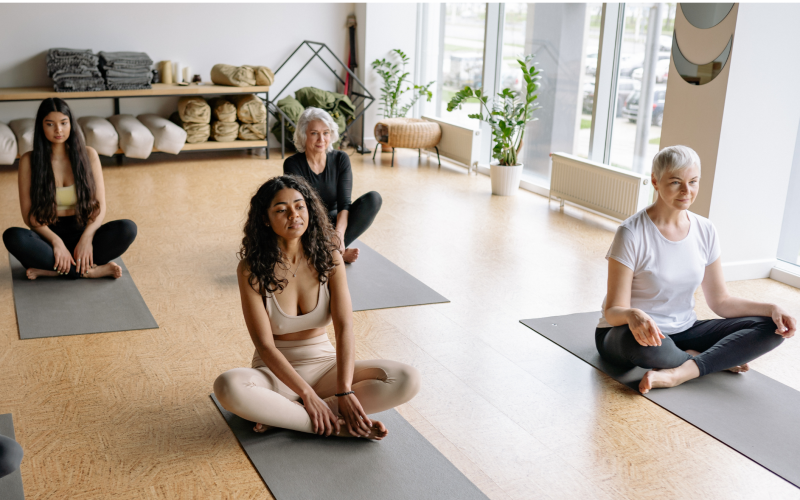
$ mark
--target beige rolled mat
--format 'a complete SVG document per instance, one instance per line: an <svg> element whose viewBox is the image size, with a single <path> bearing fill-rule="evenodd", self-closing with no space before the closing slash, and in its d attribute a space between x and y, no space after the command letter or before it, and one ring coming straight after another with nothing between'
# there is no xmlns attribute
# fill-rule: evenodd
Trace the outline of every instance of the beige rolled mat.
<svg viewBox="0 0 800 500"><path fill-rule="evenodd" d="M182 97L178 103L178 111L181 121L185 123L210 124L211 118L211 109L207 102L201 97Z"/></svg>
<svg viewBox="0 0 800 500"><path fill-rule="evenodd" d="M231 142L237 139L239 132L239 124L235 122L214 121L211 125L211 138L218 142Z"/></svg>
<svg viewBox="0 0 800 500"><path fill-rule="evenodd" d="M218 121L223 122L236 122L237 118L237 110L235 105L225 98L218 97L208 101L211 108L213 118Z"/></svg>
<svg viewBox="0 0 800 500"><path fill-rule="evenodd" d="M226 64L217 64L212 67L211 74L211 79L213 83L220 85L244 87L248 86L252 86L256 84L256 77L253 67L247 66L238 67Z"/></svg>
<svg viewBox="0 0 800 500"><path fill-rule="evenodd" d="M261 86L271 86L274 81L274 75L273 71L269 68L265 66L256 66L246 65L242 67L252 68L255 74L256 85Z"/></svg>
<svg viewBox="0 0 800 500"><path fill-rule="evenodd" d="M239 126L239 139L246 140L262 140L266 139L266 134L267 130L265 121L261 123L244 123Z"/></svg>
<svg viewBox="0 0 800 500"><path fill-rule="evenodd" d="M238 118L242 123L251 124L255 124L265 122L267 115L266 108L262 100L253 94L238 96L231 96L230 99L236 105Z"/></svg>
<svg viewBox="0 0 800 500"><path fill-rule="evenodd" d="M187 134L186 143L198 143L207 142L210 136L211 129L211 125L207 123L204 124L184 122L183 127Z"/></svg>

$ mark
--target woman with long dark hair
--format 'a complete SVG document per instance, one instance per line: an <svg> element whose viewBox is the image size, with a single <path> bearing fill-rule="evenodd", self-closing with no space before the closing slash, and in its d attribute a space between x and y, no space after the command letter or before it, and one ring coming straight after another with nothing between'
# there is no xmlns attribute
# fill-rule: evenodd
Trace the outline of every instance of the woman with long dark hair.
<svg viewBox="0 0 800 500"><path fill-rule="evenodd" d="M367 415L395 407L411 399L419 390L419 375L414 367L388 360L355 361L352 307L338 238L329 220L325 206L312 186L302 177L285 175L268 180L252 198L239 256L237 274L245 322L255 347L252 368L236 368L219 375L214 384L214 393L224 408L245 419L256 423L255 432L262 432L269 426L328 436L349 436L382 439L388 432L382 423L371 419ZM333 321L336 347L327 339L326 326Z"/></svg>
<svg viewBox="0 0 800 500"><path fill-rule="evenodd" d="M84 137L67 103L63 99L49 98L42 102L37 112L34 135L34 149L20 158L18 176L20 207L24 223L31 229L9 228L2 235L7 250L26 268L29 280L44 276L57 276L94 278L107 277L120 278L121 267L111 261L124 253L136 237L137 227L131 220L117 220L103 224L106 208L102 170L98 154L94 149L85 145Z"/></svg>

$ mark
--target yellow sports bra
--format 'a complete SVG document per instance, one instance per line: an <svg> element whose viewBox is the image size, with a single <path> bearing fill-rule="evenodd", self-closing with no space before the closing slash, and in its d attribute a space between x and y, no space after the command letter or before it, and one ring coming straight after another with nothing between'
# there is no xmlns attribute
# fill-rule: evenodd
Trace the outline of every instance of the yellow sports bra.
<svg viewBox="0 0 800 500"><path fill-rule="evenodd" d="M76 208L77 200L77 196L75 186L75 184L68 186L56 188L56 197L57 211L64 211L74 209Z"/></svg>

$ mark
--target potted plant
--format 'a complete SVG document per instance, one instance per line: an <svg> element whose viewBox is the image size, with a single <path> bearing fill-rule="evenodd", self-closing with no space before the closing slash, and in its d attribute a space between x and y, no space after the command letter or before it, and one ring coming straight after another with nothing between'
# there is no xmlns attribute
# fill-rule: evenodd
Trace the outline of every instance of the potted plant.
<svg viewBox="0 0 800 500"><path fill-rule="evenodd" d="M398 49L393 49L388 58L376 59L372 64L372 68L377 71L383 82L378 110L383 113L383 118L392 118L405 117L408 112L421 97L427 97L427 103L431 101L432 93L429 89L436 81L432 81L424 85L411 85L406 83L409 75L405 68L411 60L404 52ZM402 96L407 92L411 92L411 99L401 105ZM382 143L381 152L390 152L391 148Z"/></svg>
<svg viewBox="0 0 800 500"><path fill-rule="evenodd" d="M503 89L490 104L488 96L479 89L475 90L468 86L455 94L448 104L448 112L461 107L463 103L471 99L476 99L481 103L480 113L470 114L469 117L488 123L492 131L493 143L492 156L495 160L490 163L490 175L492 183L492 193L505 196L514 195L519 188L523 164L518 162L518 156L521 149L526 124L537 119L532 116L539 107L536 102L540 78L539 71L535 68L532 55L528 55L522 60L518 60L524 79L523 94L508 88Z"/></svg>

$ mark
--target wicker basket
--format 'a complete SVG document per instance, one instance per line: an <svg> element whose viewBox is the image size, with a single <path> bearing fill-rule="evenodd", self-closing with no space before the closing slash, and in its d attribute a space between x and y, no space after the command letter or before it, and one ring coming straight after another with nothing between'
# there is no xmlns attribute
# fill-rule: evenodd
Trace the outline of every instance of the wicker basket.
<svg viewBox="0 0 800 500"><path fill-rule="evenodd" d="M440 141L442 132L439 124L437 123L415 118L391 118L380 120L376 125L374 131L376 140L381 143L394 148L399 148L422 149L435 147Z"/></svg>

